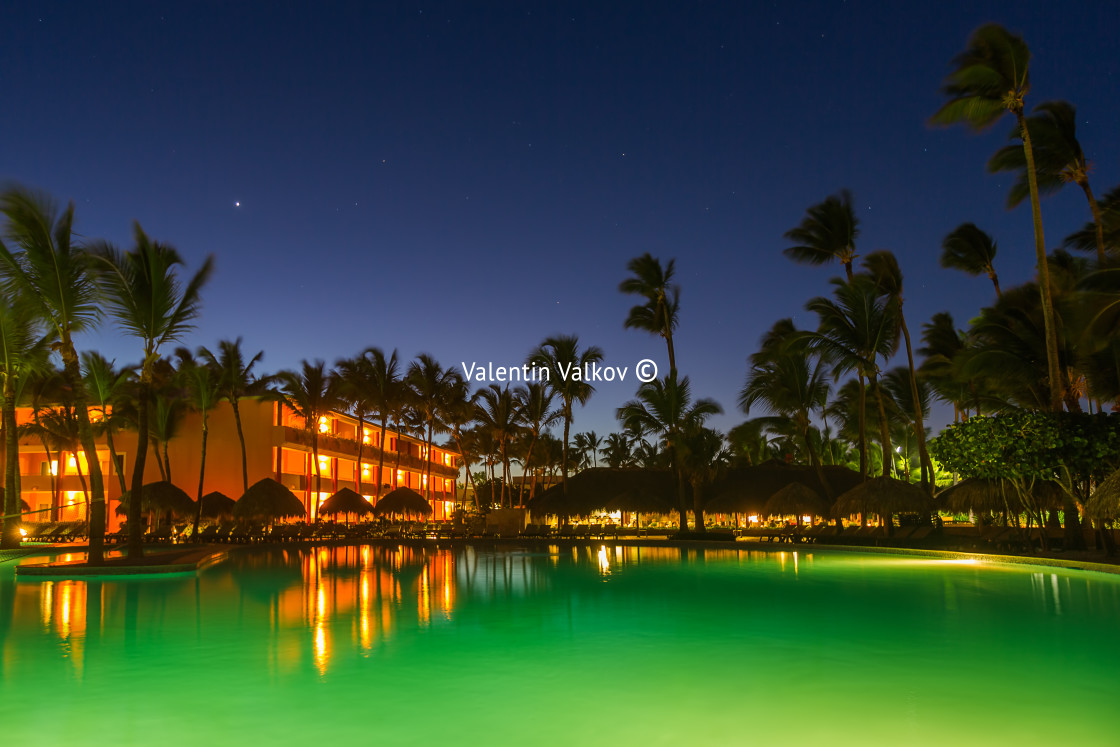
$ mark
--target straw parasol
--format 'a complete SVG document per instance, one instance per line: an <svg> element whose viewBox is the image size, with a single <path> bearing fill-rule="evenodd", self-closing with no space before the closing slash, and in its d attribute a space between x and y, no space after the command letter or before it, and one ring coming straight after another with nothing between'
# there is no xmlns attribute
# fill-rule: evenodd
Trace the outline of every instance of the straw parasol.
<svg viewBox="0 0 1120 747"><path fill-rule="evenodd" d="M20 509L21 513L26 513L31 511L30 505L24 500L20 498Z"/></svg>
<svg viewBox="0 0 1120 747"><path fill-rule="evenodd" d="M161 511L181 517L194 516L195 502L185 491L168 481L158 481L141 486L141 509L145 512ZM121 495L120 503L115 512L120 515L127 515L129 503L131 499L131 490Z"/></svg>
<svg viewBox="0 0 1120 747"><path fill-rule="evenodd" d="M328 498L322 503L319 509L319 514L347 514L364 515L373 511L373 506L361 495L349 487L344 487Z"/></svg>
<svg viewBox="0 0 1120 747"><path fill-rule="evenodd" d="M800 517L804 515L817 516L825 515L827 511L827 504L823 497L816 491L799 481L795 481L788 484L777 491L768 499L762 510L762 516L780 516L793 515Z"/></svg>
<svg viewBox="0 0 1120 747"><path fill-rule="evenodd" d="M232 516L237 501L218 491L214 491L207 494L202 497L201 516L207 518L217 518L223 516Z"/></svg>
<svg viewBox="0 0 1120 747"><path fill-rule="evenodd" d="M1085 517L1095 520L1112 520L1120 518L1120 470L1117 470L1098 484L1085 506Z"/></svg>
<svg viewBox="0 0 1120 747"><path fill-rule="evenodd" d="M669 513L674 510L677 502L675 478L666 470L603 467L586 469L568 478L566 492L562 483L543 491L528 504L533 515L586 516L602 510L622 510L655 513Z"/></svg>
<svg viewBox="0 0 1120 747"><path fill-rule="evenodd" d="M942 510L958 513L976 512L981 513L1011 511L1016 513L1038 509L1053 510L1062 508L1064 492L1059 484L1053 481L1035 481L1029 492L1030 500L1036 505L1027 505L1013 481L1004 479L994 480L978 478L967 478L959 483L944 489L937 494L938 507Z"/></svg>
<svg viewBox="0 0 1120 747"><path fill-rule="evenodd" d="M429 502L418 493L406 487L398 487L379 500L371 511L380 515L394 514L417 515L430 515L433 510Z"/></svg>
<svg viewBox="0 0 1120 747"><path fill-rule="evenodd" d="M264 478L251 486L236 503L233 510L234 516L241 518L258 518L271 519L294 516L306 516L306 510L302 502L285 486L271 478Z"/></svg>
<svg viewBox="0 0 1120 747"><path fill-rule="evenodd" d="M888 516L898 513L931 513L935 511L933 500L917 485L889 477L880 476L866 480L838 497L832 511L834 517L841 517L856 513Z"/></svg>

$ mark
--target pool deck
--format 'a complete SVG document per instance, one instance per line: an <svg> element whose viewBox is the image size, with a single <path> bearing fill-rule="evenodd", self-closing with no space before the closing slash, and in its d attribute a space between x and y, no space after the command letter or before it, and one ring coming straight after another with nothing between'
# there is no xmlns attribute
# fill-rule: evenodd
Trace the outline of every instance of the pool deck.
<svg viewBox="0 0 1120 747"><path fill-rule="evenodd" d="M196 572L225 560L230 553L238 550L268 547L278 548L365 545L455 548L470 546L492 548L596 547L600 546L665 547L685 549L728 550L809 554L817 551L910 556L946 560L1043 566L1120 575L1120 559L1109 559L1097 553L1071 553L1063 558L1050 555L1009 555L916 548L845 545L821 543L805 544L788 544L764 542L755 539L719 540L654 538L594 540L587 539L512 537L508 538L428 539L397 539L325 540L267 544L235 544L187 546L180 550L148 547L144 558L137 563L126 558L112 558L99 565L90 565L81 560L50 563L22 564L16 567L16 576L69 578L92 576L147 576ZM0 552L0 563L38 553L51 552L85 553L85 545L56 545Z"/></svg>

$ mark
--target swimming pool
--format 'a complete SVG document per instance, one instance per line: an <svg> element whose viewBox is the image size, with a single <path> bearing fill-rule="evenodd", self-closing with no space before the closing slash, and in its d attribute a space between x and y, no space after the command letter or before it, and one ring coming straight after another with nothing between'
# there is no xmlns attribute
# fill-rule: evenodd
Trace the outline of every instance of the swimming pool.
<svg viewBox="0 0 1120 747"><path fill-rule="evenodd" d="M1045 743L1116 744L1115 687L1120 678L1120 577L1031 566L962 563L927 558L820 551L806 553L618 547L501 550L362 546L295 550L249 550L201 573L156 579L64 581L14 580L13 562L0 564L0 710L5 743L322 743L342 739L373 743L681 744L816 743L826 744Z"/></svg>

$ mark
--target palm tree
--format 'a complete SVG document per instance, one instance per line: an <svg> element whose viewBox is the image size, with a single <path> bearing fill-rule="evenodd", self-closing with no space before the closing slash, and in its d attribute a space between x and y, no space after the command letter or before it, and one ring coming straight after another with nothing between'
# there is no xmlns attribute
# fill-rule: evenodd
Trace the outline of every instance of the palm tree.
<svg viewBox="0 0 1120 747"><path fill-rule="evenodd" d="M610 468L630 467L634 460L633 451L633 440L625 433L610 433L606 438L603 453Z"/></svg>
<svg viewBox="0 0 1120 747"><path fill-rule="evenodd" d="M758 352L751 356L746 382L740 393L738 403L741 410L748 416L753 405L761 404L780 421L792 423L803 444L822 485L833 497L811 437L813 413L824 411L830 388L823 371L822 363L809 349L807 337L796 329L791 319L778 320L764 337Z"/></svg>
<svg viewBox="0 0 1120 747"><path fill-rule="evenodd" d="M383 475L387 423L397 418L405 400L405 388L400 375L397 351L395 350L387 357L381 349L372 347L365 350L362 355L368 362L368 394L373 411L379 419L380 428L377 479L377 487L375 501L380 499L382 488L385 483Z"/></svg>
<svg viewBox="0 0 1120 747"><path fill-rule="evenodd" d="M515 392L518 402L522 422L528 433L528 444L523 466L520 493L523 500L526 477L529 473L533 455L533 450L543 431L560 418L560 412L551 409L556 393L542 381L529 382L525 387L519 387ZM536 481L535 478L530 488L530 499L535 496Z"/></svg>
<svg viewBox="0 0 1120 747"><path fill-rule="evenodd" d="M208 435L208 420L210 411L214 409L222 398L221 381L221 371L206 361L200 348L199 360L196 360L189 350L181 347L176 350L176 354L180 361L179 374L185 380L190 406L201 415L201 437L200 470L192 535L198 542L204 486Z"/></svg>
<svg viewBox="0 0 1120 747"><path fill-rule="evenodd" d="M332 373L327 371L324 360L316 360L312 363L302 359L300 372L285 370L276 374L281 401L293 414L303 419L305 428L309 435L316 478L315 500L313 504L316 514L321 494L321 468L318 451L318 439L320 419L341 405L338 379ZM312 508L308 506L308 516L312 516Z"/></svg>
<svg viewBox="0 0 1120 747"><path fill-rule="evenodd" d="M116 473L121 495L127 494L128 488L125 481L125 475L120 465L114 442L114 434L125 420L121 413L127 397L127 391L134 373L133 366L118 370L114 364L95 351L86 351L81 354L82 367L90 403L91 411L97 415L97 430L105 435L110 457L111 471Z"/></svg>
<svg viewBox="0 0 1120 747"><path fill-rule="evenodd" d="M620 283L619 289L622 293L643 296L647 303L631 307L623 328L643 330L663 337L667 344L670 373L677 373L673 333L678 324L680 288L671 283L675 270L675 259L670 259L663 269L659 260L646 253L629 261L627 268L633 275Z"/></svg>
<svg viewBox="0 0 1120 747"><path fill-rule="evenodd" d="M1055 193L1068 183L1075 183L1081 188L1088 202L1095 229L1094 233L1098 262L1103 264L1106 257L1101 209L1091 190L1088 176L1092 166L1086 159L1076 135L1076 108L1066 101L1049 101L1036 106L1033 114L1024 120L1032 139L1038 194L1043 195ZM1000 149L988 162L988 172L1010 171L1017 173L1018 178L1009 191L1007 205L1013 209L1031 194L1024 147L1020 142ZM1011 140L1022 140L1017 128L1011 135Z"/></svg>
<svg viewBox="0 0 1120 747"><path fill-rule="evenodd" d="M962 123L974 130L982 130L994 124L1006 112L1011 112L1015 117L1024 153L1024 162L1032 208L1037 273L1045 335L1050 410L1059 411L1062 405L1057 336L1037 183L1037 174L1030 133L1024 113L1024 98L1030 88L1029 71L1030 51L1021 37L1012 34L998 24L986 24L973 32L964 51L954 59L955 69L947 77L941 91L950 98L931 118L932 124L947 125Z"/></svg>
<svg viewBox="0 0 1120 747"><path fill-rule="evenodd" d="M225 340L219 341L217 355L205 348L199 348L198 356L219 372L219 390L221 398L230 403L234 416L241 452L243 484L243 495L248 489L247 452L239 406L240 400L247 397L268 396L272 377L256 377L252 372L253 367L263 359L263 351L259 352L246 362L241 349L242 338L238 337L235 341Z"/></svg>
<svg viewBox="0 0 1120 747"><path fill-rule="evenodd" d="M878 358L888 359L895 351L898 343L898 322L893 308L887 301L873 279L864 275L856 275L850 283L839 279L833 279L835 300L822 297L815 298L806 305L807 310L815 312L820 320L819 329L807 337L809 344L831 363L836 377L853 370L861 377L859 410L860 420L861 471L866 462L866 450L864 392L862 381L867 380L878 408L881 444L885 454L890 452L891 445L885 409L878 384ZM884 475L889 465L889 460L884 460Z"/></svg>
<svg viewBox="0 0 1120 747"><path fill-rule="evenodd" d="M859 234L859 222L853 210L849 191L845 189L809 208L800 224L786 233L785 238L798 243L782 251L786 256L801 264L822 265L838 259L843 266L848 280L853 279L852 263L858 257L855 253L855 241Z"/></svg>
<svg viewBox="0 0 1120 747"><path fill-rule="evenodd" d="M921 465L921 485L932 494L934 489L933 480L933 466L926 447L924 419L914 361L911 339L906 322L903 309L903 277L896 258L891 252L883 250L871 253L864 260L864 266L880 290L886 294L897 318L903 337L906 349L909 375L910 395L908 399L915 409L907 414L911 415Z"/></svg>
<svg viewBox="0 0 1120 747"><path fill-rule="evenodd" d="M687 376L678 381L674 375L644 383L638 389L636 399L628 401L616 411L616 416L625 429L635 433L655 435L662 441L668 454L671 468L676 475L678 484L678 507L681 532L687 532L687 512L682 435L689 430L701 427L708 417L722 412L722 408L713 400L705 398L692 403L690 382ZM698 516L697 532L705 531L701 512Z"/></svg>
<svg viewBox="0 0 1120 747"><path fill-rule="evenodd" d="M1098 249L1098 229L1100 233L1100 239L1106 251L1115 254L1120 252L1120 187L1116 187L1107 192L1098 204L1100 219L1089 222L1082 228L1064 239L1063 247L1083 251L1092 251Z"/></svg>
<svg viewBox="0 0 1120 747"><path fill-rule="evenodd" d="M488 432L495 444L503 469L503 481L498 505L505 506L506 487L511 485L509 446L520 429L521 412L517 399L508 384L504 387L493 384L477 392L475 419L479 428ZM510 507L512 507L512 491L510 490Z"/></svg>
<svg viewBox="0 0 1120 747"><path fill-rule="evenodd" d="M998 248L992 237L972 223L963 223L946 236L942 244L942 252L939 263L943 268L960 270L971 276L987 275L993 284L998 298L1002 294L993 262Z"/></svg>
<svg viewBox="0 0 1120 747"><path fill-rule="evenodd" d="M53 333L79 421L82 448L88 460L92 502L88 562L99 565L103 558L106 513L104 485L87 408L78 355L73 342L73 334L94 330L100 319L99 297L91 269L90 256L73 243L73 204L59 214L49 200L16 187L0 195L0 210L7 219L6 235L11 245L0 241L0 274L9 279L15 292L24 297L34 308L35 313Z"/></svg>
<svg viewBox="0 0 1120 747"><path fill-rule="evenodd" d="M20 518L19 441L16 419L16 404L23 385L29 375L45 365L50 338L44 334L44 326L35 313L34 307L21 298L13 296L0 287L0 378L2 382L3 400L0 424L4 432L4 478L3 529L0 538L0 549L19 548L21 540L19 529Z"/></svg>
<svg viewBox="0 0 1120 747"><path fill-rule="evenodd" d="M357 446L357 461L355 471L355 492L362 494L362 458L365 441L365 422L376 410L371 394L372 368L370 358L363 354L354 358L338 360L335 365L339 382L339 392L343 402L358 421L356 434Z"/></svg>
<svg viewBox="0 0 1120 747"><path fill-rule="evenodd" d="M432 446L435 433L442 429L442 422L451 399L461 378L455 369L451 368L444 369L431 355L425 353L419 355L409 368L406 378L409 386L415 394L415 410L420 417L426 432L425 473L425 486L429 499L432 494L431 478Z"/></svg>
<svg viewBox="0 0 1120 747"><path fill-rule="evenodd" d="M569 463L568 457L570 428L573 417L573 407L575 403L586 404L596 389L583 378L582 372L589 366L603 361L603 354L600 348L592 345L581 352L577 335L548 337L530 355L526 363L549 371L548 384L562 402L560 414L564 424L561 468L563 489L566 494Z"/></svg>
<svg viewBox="0 0 1120 747"><path fill-rule="evenodd" d="M465 470L467 481L474 496L476 509L480 508L478 493L470 467L476 460L476 453L472 450L473 440L473 433L465 430L466 426L474 421L475 411L475 399L470 392L470 384L460 379L448 394L443 417L443 429L450 433L453 441L459 453L461 463Z"/></svg>
<svg viewBox="0 0 1120 747"><path fill-rule="evenodd" d="M935 396L941 400L952 404L954 408L954 422L960 422L967 414L968 410L977 400L975 384L962 375L960 369L963 359L962 355L968 346L967 336L956 328L951 315L947 312L939 312L933 316L929 322L923 325L922 340L924 346L917 351L925 358L919 368L921 378L929 383Z"/></svg>
<svg viewBox="0 0 1120 747"><path fill-rule="evenodd" d="M163 345L178 340L193 327L192 323L201 310L201 290L213 271L213 258L209 256L184 287L178 280L176 268L184 263L177 251L169 245L150 240L139 224L134 223L134 248L125 254L105 242L97 246L101 282L110 312L124 331L141 340L143 348L137 403L138 429L137 455L134 463L128 513L128 557L135 558L142 556L141 497L148 445L149 407L152 394L153 374Z"/></svg>
<svg viewBox="0 0 1120 747"><path fill-rule="evenodd" d="M709 428L694 425L681 435L681 457L682 469L686 475L692 489L693 499L694 522L697 528L705 527L704 508L706 501L705 491L717 478L725 468L730 458L730 454L724 445L724 439L721 433Z"/></svg>

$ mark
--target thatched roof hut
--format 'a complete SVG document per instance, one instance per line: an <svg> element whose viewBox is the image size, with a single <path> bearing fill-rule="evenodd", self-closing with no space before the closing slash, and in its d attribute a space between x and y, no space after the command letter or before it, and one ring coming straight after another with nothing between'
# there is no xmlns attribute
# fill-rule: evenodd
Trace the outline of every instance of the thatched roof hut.
<svg viewBox="0 0 1120 747"><path fill-rule="evenodd" d="M233 512L237 518L271 519L294 516L306 516L306 510L302 501L286 487L272 478L264 478L251 486L236 503Z"/></svg>
<svg viewBox="0 0 1120 747"><path fill-rule="evenodd" d="M781 489L792 483L801 483L823 497L831 492L822 486L815 468L805 465L790 465L773 460L763 464L729 470L724 477L715 484L711 491L712 497L704 509L710 513L745 513L762 514L767 501ZM862 482L858 473L845 467L835 466L826 466L822 468L833 497L842 493Z"/></svg>
<svg viewBox="0 0 1120 747"><path fill-rule="evenodd" d="M866 480L840 495L833 506L832 513L833 517L841 517L853 514L876 514L882 516L888 516L899 513L932 513L936 510L934 502L920 486L893 478L880 476Z"/></svg>
<svg viewBox="0 0 1120 747"><path fill-rule="evenodd" d="M417 492L407 487L399 487L380 499L371 510L380 515L399 514L406 515L430 515L433 510L429 502Z"/></svg>
<svg viewBox="0 0 1120 747"><path fill-rule="evenodd" d="M345 514L365 515L373 511L373 506L361 495L349 487L344 487L328 498L322 503L319 509L319 513L324 515Z"/></svg>
<svg viewBox="0 0 1120 747"><path fill-rule="evenodd" d="M193 517L195 512L195 502L185 491L168 481L159 481L143 485L141 491L141 510L146 513L156 511L170 513L180 517ZM120 515L127 515L128 508L131 497L131 490L121 495L120 503L115 512Z"/></svg>
<svg viewBox="0 0 1120 747"><path fill-rule="evenodd" d="M201 500L202 504L201 511L201 516L205 518L216 518L224 516L232 516L236 501L228 496L218 491L214 491L203 496Z"/></svg>
<svg viewBox="0 0 1120 747"><path fill-rule="evenodd" d="M936 497L937 509L957 513L980 513L1012 511L1017 513L1036 507L1046 510L1061 508L1065 491L1056 483L1051 481L1035 481L1026 499L1033 505L1027 505L1014 483L1009 480L992 480L977 478L968 478L939 492Z"/></svg>
<svg viewBox="0 0 1120 747"><path fill-rule="evenodd" d="M676 510L677 499L675 478L669 471L633 468L604 468L586 469L568 478L566 492L562 483L543 491L528 504L533 515L586 516L602 510L622 510L655 513L668 513Z"/></svg>
<svg viewBox="0 0 1120 747"><path fill-rule="evenodd" d="M821 516L826 514L828 510L828 505L824 498L817 492L800 481L790 483L780 489L771 496L763 507L761 515L766 516L781 516L794 515L800 517L805 515L814 516Z"/></svg>
<svg viewBox="0 0 1120 747"><path fill-rule="evenodd" d="M1098 484L1085 506L1085 517L1095 520L1112 520L1120 518L1120 470L1117 470Z"/></svg>

